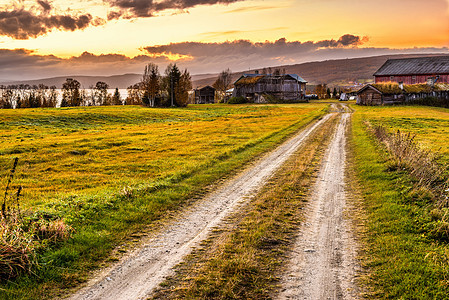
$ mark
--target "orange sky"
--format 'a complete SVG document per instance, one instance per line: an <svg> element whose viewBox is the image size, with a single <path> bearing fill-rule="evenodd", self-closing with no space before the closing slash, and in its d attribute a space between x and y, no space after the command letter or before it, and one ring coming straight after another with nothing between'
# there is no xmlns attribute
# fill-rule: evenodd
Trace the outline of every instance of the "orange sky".
<svg viewBox="0 0 449 300"><path fill-rule="evenodd" d="M133 0L85 0L81 1L67 0L24 0L18 1L0 0L0 49L23 49L32 50L34 55L52 55L62 58L69 58L87 52L98 55L103 54L120 54L130 57L149 54L144 48L150 46L187 42L218 43L226 41L247 40L254 42L274 41L283 38L290 42L317 42L327 40L336 40L347 34L359 37L363 42L337 47L356 48L387 48L396 49L430 47L445 50L449 45L449 0L240 0L179 0L176 8L167 0L149 0L145 2ZM19 14L27 18L33 18L31 23L41 22L41 27L25 28L11 26ZM192 59L188 51L168 56L179 61ZM283 58L286 62L299 60L287 56ZM72 17L72 23L63 21L64 16ZM147 3L144 9L139 3Z"/></svg>
<svg viewBox="0 0 449 300"><path fill-rule="evenodd" d="M7 36L0 37L0 47L10 49L19 48L32 49L41 54L52 54L65 57L82 54L85 50L96 54L107 53L121 53L130 56L141 54L140 47L167 44L173 42L193 41L214 42L239 39L248 39L254 41L276 40L283 37L291 41L315 41L337 38L347 33L369 37L369 42L365 43L364 47L436 47L449 46L449 0L379 0L375 1L355 0L248 0L226 5L200 5L184 11L176 10L166 10L153 17L112 20L101 26L91 26L82 30L70 31L55 30L42 36L25 40L16 40ZM83 12L88 12L93 16L105 19L112 8L104 5L102 0L88 1L72 1L54 0L52 13ZM36 1L24 1L27 7L36 6ZM11 1L1 0L0 4L4 9Z"/></svg>

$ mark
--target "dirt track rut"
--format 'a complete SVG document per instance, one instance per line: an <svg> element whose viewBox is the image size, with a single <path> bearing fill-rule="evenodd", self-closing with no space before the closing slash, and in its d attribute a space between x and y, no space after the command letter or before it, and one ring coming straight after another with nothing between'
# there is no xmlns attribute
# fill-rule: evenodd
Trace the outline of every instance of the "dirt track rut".
<svg viewBox="0 0 449 300"><path fill-rule="evenodd" d="M282 289L277 299L358 299L355 281L358 266L356 259L356 245L349 221L345 214L347 210L347 197L345 189L346 139L346 132L350 118L350 113L343 113L338 126L327 150L316 182L311 193L308 204L304 207L305 215L305 220L300 230L300 234L292 253L289 268L282 280ZM347 107L341 107L346 111Z"/></svg>
<svg viewBox="0 0 449 300"><path fill-rule="evenodd" d="M181 214L177 220L148 241L144 246L106 270L98 277L89 282L87 286L74 295L69 299L112 299L119 300L146 299L156 287L168 276L173 274L172 268L182 261L183 257L189 254L193 248L206 238L211 231L215 227L227 216L242 203L248 200L259 191L264 184L287 159L292 155L314 130L325 123L332 115L328 114L302 131L262 158L253 166L194 205L187 211Z"/></svg>

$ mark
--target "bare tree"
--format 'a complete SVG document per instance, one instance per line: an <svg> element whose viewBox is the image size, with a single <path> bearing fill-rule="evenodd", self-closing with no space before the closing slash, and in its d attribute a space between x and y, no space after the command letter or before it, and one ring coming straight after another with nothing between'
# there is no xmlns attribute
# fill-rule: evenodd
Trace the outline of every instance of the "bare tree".
<svg viewBox="0 0 449 300"><path fill-rule="evenodd" d="M63 94L62 98L61 107L72 106L80 106L82 100L81 97L79 89L80 89L80 83L76 79L68 78L67 78L62 87Z"/></svg>
<svg viewBox="0 0 449 300"><path fill-rule="evenodd" d="M159 71L158 66L152 63L145 66L144 72L141 83L144 90L144 95L143 102L147 105L153 107L155 106L155 100L160 92L160 75Z"/></svg>
<svg viewBox="0 0 449 300"><path fill-rule="evenodd" d="M109 85L107 83L100 81L96 83L94 90L94 105L109 105L109 96L107 90L109 87Z"/></svg>
<svg viewBox="0 0 449 300"><path fill-rule="evenodd" d="M112 97L112 105L122 105L122 102L120 94L118 88L116 88L113 96Z"/></svg>

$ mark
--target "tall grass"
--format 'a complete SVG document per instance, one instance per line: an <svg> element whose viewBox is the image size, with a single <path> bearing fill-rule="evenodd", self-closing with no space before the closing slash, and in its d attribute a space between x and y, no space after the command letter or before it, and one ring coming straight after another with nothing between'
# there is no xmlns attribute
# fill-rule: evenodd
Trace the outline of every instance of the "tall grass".
<svg viewBox="0 0 449 300"><path fill-rule="evenodd" d="M16 190L12 188L14 177L18 164L19 158L14 158L12 167L9 173L1 209L0 232L0 279L4 280L14 278L23 273L31 273L34 268L38 266L36 255L38 250L44 247L49 243L54 243L65 240L69 237L72 230L70 226L66 225L63 220L59 219L55 220L47 220L43 218L24 217L20 209L20 198L23 186L19 186Z"/></svg>
<svg viewBox="0 0 449 300"><path fill-rule="evenodd" d="M436 155L431 150L422 148L415 140L415 135L408 133L404 133L398 130L394 133L389 133L384 126L379 125L373 127L373 131L379 141L382 142L392 155L392 160L389 168L408 170L410 174L417 180L417 185L431 190L436 199L438 205L448 207L449 205L448 199L449 179L445 176L448 172L447 168L437 162Z"/></svg>

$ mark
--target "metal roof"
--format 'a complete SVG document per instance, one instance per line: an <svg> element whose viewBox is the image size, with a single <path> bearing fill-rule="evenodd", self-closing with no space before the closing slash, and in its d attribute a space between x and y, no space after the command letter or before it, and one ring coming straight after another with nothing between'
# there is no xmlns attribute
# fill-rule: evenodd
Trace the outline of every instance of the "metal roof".
<svg viewBox="0 0 449 300"><path fill-rule="evenodd" d="M234 84L248 84L252 83L253 84L265 77L272 76L276 77L278 75L266 74L243 74L240 78L235 81ZM301 83L306 83L308 82L299 76L300 75L294 74L285 74L285 76L289 76L295 80Z"/></svg>
<svg viewBox="0 0 449 300"><path fill-rule="evenodd" d="M289 76L293 78L299 82L303 83L307 83L308 82L296 74L286 74Z"/></svg>
<svg viewBox="0 0 449 300"><path fill-rule="evenodd" d="M421 75L444 74L449 74L449 56L436 56L432 57L409 58L403 59L389 59L373 76L383 76L406 75Z"/></svg>

